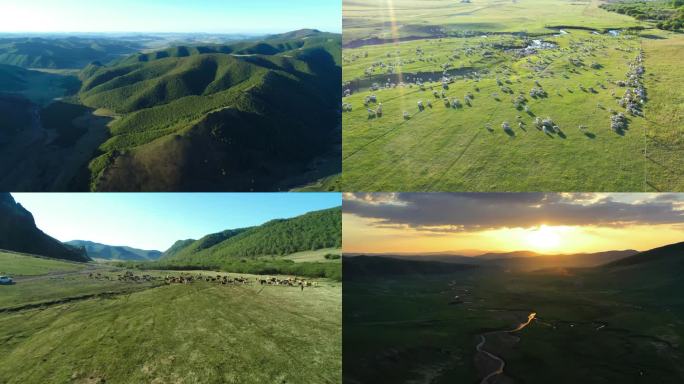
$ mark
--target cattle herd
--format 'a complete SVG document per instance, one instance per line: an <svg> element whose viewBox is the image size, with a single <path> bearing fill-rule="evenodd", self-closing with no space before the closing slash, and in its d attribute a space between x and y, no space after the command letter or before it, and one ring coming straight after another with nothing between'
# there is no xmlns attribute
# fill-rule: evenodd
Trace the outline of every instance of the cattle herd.
<svg viewBox="0 0 684 384"><path fill-rule="evenodd" d="M264 285L299 287L302 289L305 287L317 287L317 282L310 281L297 277L278 278L274 277L255 277L254 281L246 277L240 276L217 275L187 274L160 276L154 276L146 274L137 275L130 271L127 271L122 274L118 274L115 276L106 275L99 272L89 274L89 279L116 281L140 283L145 282L162 282L167 285L174 284L189 284L202 281L224 285L250 285L254 282L255 284Z"/></svg>

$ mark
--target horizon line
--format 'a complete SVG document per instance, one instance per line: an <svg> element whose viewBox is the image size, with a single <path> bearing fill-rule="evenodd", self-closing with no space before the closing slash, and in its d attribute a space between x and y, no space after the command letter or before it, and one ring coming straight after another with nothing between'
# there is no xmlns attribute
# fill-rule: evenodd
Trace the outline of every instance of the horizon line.
<svg viewBox="0 0 684 384"><path fill-rule="evenodd" d="M337 31L325 30L317 28L302 27L297 29L290 29L282 31L213 31L215 32L207 31L128 31L124 30L118 31L6 31L0 30L0 34L206 34L229 35L237 35L241 34L248 35L256 35L254 36L273 34L281 34L303 30L311 30L326 33L332 33L341 34L341 31Z"/></svg>

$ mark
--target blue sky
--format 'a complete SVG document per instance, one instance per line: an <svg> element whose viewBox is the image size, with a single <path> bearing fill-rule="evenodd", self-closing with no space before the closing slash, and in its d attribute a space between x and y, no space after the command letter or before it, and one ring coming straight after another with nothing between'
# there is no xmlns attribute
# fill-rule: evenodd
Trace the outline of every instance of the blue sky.
<svg viewBox="0 0 684 384"><path fill-rule="evenodd" d="M341 205L341 194L337 193L141 193L66 193L12 193L13 197L33 214L38 228L61 241L78 240L88 240L111 245L125 245L145 249L165 250L177 240L191 238L196 239L208 234L230 229L258 225L272 219L293 217L307 212Z"/></svg>
<svg viewBox="0 0 684 384"><path fill-rule="evenodd" d="M341 32L341 0L136 0L95 0L91 1L75 0L0 0L0 31L5 32L199 32L222 33L279 33L304 28L313 28L331 32Z"/></svg>

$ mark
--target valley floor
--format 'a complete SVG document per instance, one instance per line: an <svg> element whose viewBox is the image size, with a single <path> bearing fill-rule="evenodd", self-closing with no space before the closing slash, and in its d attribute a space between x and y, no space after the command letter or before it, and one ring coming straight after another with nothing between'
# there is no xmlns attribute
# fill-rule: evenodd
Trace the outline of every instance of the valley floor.
<svg viewBox="0 0 684 384"><path fill-rule="evenodd" d="M93 383L124 383L137 382L160 383L338 383L341 379L341 284L320 279L316 287L299 288L255 284L255 276L243 275L251 283L222 285L215 282L198 281L188 284L163 284L163 276L180 276L181 272L144 272L158 279L144 280L141 272L131 272L141 280L134 281L117 279L126 272L96 265L73 269L70 263L40 271L15 268L16 285L0 286L0 321L3 325L0 329L0 383L41 383L50 382ZM191 272L192 275L227 275L213 272Z"/></svg>
<svg viewBox="0 0 684 384"><path fill-rule="evenodd" d="M623 284L612 277L586 272L576 274L565 271L542 273L509 273L480 271L431 276L419 275L345 281L344 346L344 383L476 383L489 376L487 383L655 383L678 383L684 380L682 341L684 337L684 308L680 299L664 292L655 300L651 289L659 283L639 283L637 288L618 288Z"/></svg>

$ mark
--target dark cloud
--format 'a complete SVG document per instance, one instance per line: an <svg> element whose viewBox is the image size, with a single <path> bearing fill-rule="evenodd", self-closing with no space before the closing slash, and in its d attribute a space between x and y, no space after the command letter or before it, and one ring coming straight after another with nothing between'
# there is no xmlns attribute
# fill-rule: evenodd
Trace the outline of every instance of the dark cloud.
<svg viewBox="0 0 684 384"><path fill-rule="evenodd" d="M429 230L433 227L437 231L473 231L505 227L534 227L542 224L553 225L591 225L615 227L638 224L661 224L684 223L684 194L609 194L505 193L400 193L396 194L346 194L343 206L344 212L366 218L376 219L379 226L404 226Z"/></svg>

